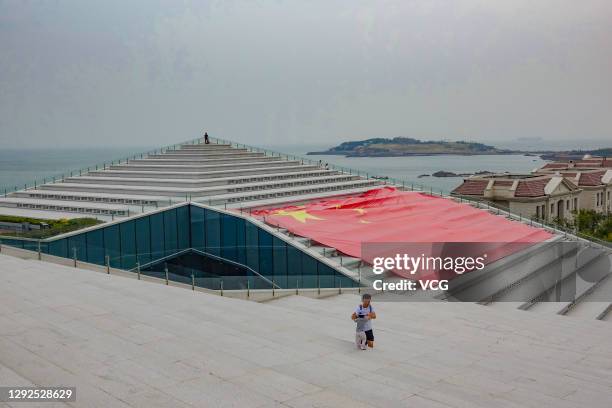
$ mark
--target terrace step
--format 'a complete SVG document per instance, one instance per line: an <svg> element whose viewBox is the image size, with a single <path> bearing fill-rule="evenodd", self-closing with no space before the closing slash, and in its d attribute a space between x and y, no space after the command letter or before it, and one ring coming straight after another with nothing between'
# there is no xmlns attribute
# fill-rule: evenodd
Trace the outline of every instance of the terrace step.
<svg viewBox="0 0 612 408"><path fill-rule="evenodd" d="M203 187L171 186L108 184L60 183L49 184L40 186L41 190L52 190L57 189L67 191L92 191L102 193L120 193L137 195L141 194L167 196L188 196L201 198L206 197L217 197L221 195L235 194L253 191L257 191L276 190L284 188L297 188L305 186L323 186L332 185L336 186L342 183L349 183L354 181L358 177L350 175L332 175L325 177L312 177L264 182L237 184L229 184L217 186Z"/></svg>
<svg viewBox="0 0 612 408"><path fill-rule="evenodd" d="M244 169L229 169L218 171L197 172L189 171L149 171L127 170L96 170L90 171L86 174L90 176L111 177L122 177L153 178L193 179L201 179L222 178L228 176L234 177L250 175L256 175L273 174L279 172L287 173L292 172L312 171L321 170L318 166L310 165L298 165L294 166L289 166L252 168Z"/></svg>
<svg viewBox="0 0 612 408"><path fill-rule="evenodd" d="M130 215L129 207L121 205L100 203L82 202L76 202L60 200L55 200L35 199L23 197L6 197L0 199L0 207L18 208L38 210L49 211L76 212L84 214L101 215L128 216Z"/></svg>
<svg viewBox="0 0 612 408"><path fill-rule="evenodd" d="M276 173L269 174L232 177L225 177L207 178L205 173L201 179L152 178L140 177L113 177L95 176L87 175L79 177L69 177L63 181L69 183L92 184L106 184L162 186L167 185L176 187L181 185L190 188L220 185L237 185L258 182L266 182L278 180L307 178L312 177L321 177L335 175L339 173L329 170L311 170L313 171Z"/></svg>
<svg viewBox="0 0 612 408"><path fill-rule="evenodd" d="M252 158L261 158L266 157L264 153L241 152L235 152L203 153L199 153L187 151L171 151L158 154L150 154L146 156L140 157L137 156L134 160L142 160L147 159L158 160L162 159L181 160L200 160L204 161L209 160L213 160L225 158L231 159Z"/></svg>
<svg viewBox="0 0 612 408"><path fill-rule="evenodd" d="M104 203L128 205L133 206L152 206L156 207L161 203L165 203L168 197L153 197L155 196L148 197L116 194L94 193L95 192L87 193L71 192L67 191L39 190L33 190L19 191L11 194L11 197L26 198L49 200L84 201L89 202Z"/></svg>
<svg viewBox="0 0 612 408"><path fill-rule="evenodd" d="M225 149L234 150L235 148L230 144L218 143L214 143L206 144L202 143L196 144L185 144L179 145L180 149L185 149L204 150L208 150Z"/></svg>
<svg viewBox="0 0 612 408"><path fill-rule="evenodd" d="M260 161L244 163L205 164L196 165L162 164L136 164L132 162L128 164L121 164L113 165L106 167L112 170L153 171L193 172L206 172L207 170L218 171L222 169L243 169L269 167L287 167L296 166L301 163L297 161L280 161Z"/></svg>
<svg viewBox="0 0 612 408"><path fill-rule="evenodd" d="M219 205L246 202L244 201L266 200L284 197L290 197L295 199L295 196L306 196L316 194L320 198L322 193L336 193L333 195L339 195L345 190L353 190L363 188L372 188L381 184L375 180L354 180L340 183L333 183L292 188L285 188L270 190L265 190L243 193L238 193L226 194L204 198L200 201L214 205Z"/></svg>
<svg viewBox="0 0 612 408"><path fill-rule="evenodd" d="M259 157L216 158L204 159L167 158L148 158L129 160L128 164L142 165L153 164L162 164L173 165L180 164L189 165L208 164L212 165L221 164L244 163L261 162L273 162L282 161L280 157L261 156Z"/></svg>

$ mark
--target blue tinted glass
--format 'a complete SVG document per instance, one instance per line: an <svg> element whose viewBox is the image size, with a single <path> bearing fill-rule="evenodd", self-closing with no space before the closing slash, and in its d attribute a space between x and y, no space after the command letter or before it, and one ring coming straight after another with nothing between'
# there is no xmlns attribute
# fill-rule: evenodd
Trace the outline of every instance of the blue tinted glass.
<svg viewBox="0 0 612 408"><path fill-rule="evenodd" d="M121 249L120 240L119 225L113 225L105 228L104 231L104 243L106 251L106 255L110 256L110 264L112 267L121 268Z"/></svg>
<svg viewBox="0 0 612 408"><path fill-rule="evenodd" d="M272 280L273 274L273 253L272 249L273 243L272 235L265 231L260 229L259 232L259 268L258 272L262 275Z"/></svg>
<svg viewBox="0 0 612 408"><path fill-rule="evenodd" d="M205 210L206 242L206 252L219 256L221 255L220 247L221 243L220 238L220 214L214 211L209 210Z"/></svg>
<svg viewBox="0 0 612 408"><path fill-rule="evenodd" d="M340 273L336 272L336 287L357 287L358 285L357 283L350 278Z"/></svg>
<svg viewBox="0 0 612 408"><path fill-rule="evenodd" d="M100 265L104 265L105 263L104 254L105 256L103 233L102 229L98 229L87 233L87 248L88 262Z"/></svg>
<svg viewBox="0 0 612 408"><path fill-rule="evenodd" d="M121 264L123 269L133 269L136 265L136 246L135 225L133 221L129 221L120 224L121 244L122 256L122 260Z"/></svg>
<svg viewBox="0 0 612 408"><path fill-rule="evenodd" d="M237 261L237 253L236 246L237 242L235 217L225 214L221 214L221 223L222 227L221 242L221 256L226 259L229 259L233 261Z"/></svg>
<svg viewBox="0 0 612 408"><path fill-rule="evenodd" d="M142 265L149 263L151 260L151 241L149 219L151 217L143 217L135 220L136 244L136 250L138 258L138 262Z"/></svg>
<svg viewBox="0 0 612 408"><path fill-rule="evenodd" d="M258 227L250 223L246 223L245 228L245 238L246 260L246 265L250 267L252 270L259 271L259 254Z"/></svg>
<svg viewBox="0 0 612 408"><path fill-rule="evenodd" d="M205 249L204 226L204 209L194 206L190 206L191 218L190 217L191 225L191 244L192 248L202 251L206 250Z"/></svg>
<svg viewBox="0 0 612 408"><path fill-rule="evenodd" d="M23 249L29 250L32 251L38 251L38 241L22 241L23 243Z"/></svg>
<svg viewBox="0 0 612 408"><path fill-rule="evenodd" d="M246 242L245 243L246 238L245 233L246 235L245 226L245 220L241 218L235 218L236 228L236 236L237 262L242 264L246 264L246 252L245 248Z"/></svg>
<svg viewBox="0 0 612 408"><path fill-rule="evenodd" d="M2 239L2 244L4 245L11 246L19 248L23 248L23 241L14 239Z"/></svg>
<svg viewBox="0 0 612 408"><path fill-rule="evenodd" d="M304 283L301 281L302 275L302 252L298 249L290 245L287 245L287 262L288 284L289 288L302 287Z"/></svg>
<svg viewBox="0 0 612 408"><path fill-rule="evenodd" d="M318 263L315 259L305 254L302 258L302 275L303 287L310 287L312 288L317 287L317 281L318 277L317 264Z"/></svg>
<svg viewBox="0 0 612 408"><path fill-rule="evenodd" d="M87 251L86 238L85 234L77 234L79 235L72 236L68 238L68 245L70 257L74 258L76 254L77 259L81 261L87 261Z"/></svg>
<svg viewBox="0 0 612 408"><path fill-rule="evenodd" d="M178 249L178 237L176 215L176 209L164 211L164 230L165 252L165 256L171 255L176 253Z"/></svg>
<svg viewBox="0 0 612 408"><path fill-rule="evenodd" d="M176 209L177 218L178 240L178 250L188 249L190 246L190 230L189 209L190 205L186 205Z"/></svg>
<svg viewBox="0 0 612 408"><path fill-rule="evenodd" d="M319 262L318 264L319 278L319 282L321 287L335 287L335 270L323 263Z"/></svg>
<svg viewBox="0 0 612 408"><path fill-rule="evenodd" d="M68 257L68 245L67 239L62 239L58 240L49 242L49 254L52 255L65 258Z"/></svg>
<svg viewBox="0 0 612 408"><path fill-rule="evenodd" d="M150 216L151 247L151 259L154 260L164 257L164 226L163 217L162 213L158 213Z"/></svg>
<svg viewBox="0 0 612 408"><path fill-rule="evenodd" d="M273 264L274 280L276 284L283 288L287 288L287 254L286 243L282 240L276 237L273 237Z"/></svg>

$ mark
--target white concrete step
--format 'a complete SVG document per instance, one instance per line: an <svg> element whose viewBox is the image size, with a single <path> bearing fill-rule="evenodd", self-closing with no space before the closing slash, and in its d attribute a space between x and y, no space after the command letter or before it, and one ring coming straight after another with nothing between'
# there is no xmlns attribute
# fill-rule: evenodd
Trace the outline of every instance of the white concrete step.
<svg viewBox="0 0 612 408"><path fill-rule="evenodd" d="M177 146L181 149L210 151L211 150L233 150L236 148L229 144L215 143L204 144L203 142L198 144L185 144Z"/></svg>
<svg viewBox="0 0 612 408"><path fill-rule="evenodd" d="M84 214L126 216L130 214L129 207L124 205L86 202L81 201L77 202L62 200L53 200L35 199L24 197L4 197L0 199L0 207L20 208L29 209L51 211L76 212Z"/></svg>
<svg viewBox="0 0 612 408"><path fill-rule="evenodd" d="M181 154L190 155L206 156L221 155L236 155L253 154L257 154L261 155L264 153L251 152L246 149L239 149L234 148L230 149L223 149L207 150L185 149L180 149L172 150L174 149L167 150L162 153L160 154L174 155L183 155ZM161 153L153 153L155 154L159 154Z"/></svg>
<svg viewBox="0 0 612 408"><path fill-rule="evenodd" d="M72 183L95 184L145 185L152 186L161 186L168 185L176 187L181 186L192 188L212 186L231 185L240 185L248 183L263 182L269 182L281 180L290 180L317 177L329 177L337 174L337 172L326 170L312 170L314 171L296 172L283 172L260 175L251 175L232 177L225 177L207 178L203 172L201 179L166 178L162 177L153 179L149 177L115 177L95 176L87 175L79 177L74 177L66 178L63 182Z"/></svg>
<svg viewBox="0 0 612 408"><path fill-rule="evenodd" d="M590 301L586 300L588 301L583 301L577 304L569 310L565 315L572 318L591 319L595 319L605 311L610 304L610 302L594 301Z"/></svg>
<svg viewBox="0 0 612 408"><path fill-rule="evenodd" d="M170 159L207 159L230 158L264 157L264 153L256 153L244 151L213 152L200 152L181 150L174 151L167 151L163 153L152 154L141 157L136 155L136 159L142 159L146 158L153 159L165 158Z"/></svg>
<svg viewBox="0 0 612 408"><path fill-rule="evenodd" d="M80 183L57 183L39 186L41 190L90 191L101 193L142 194L162 196L191 196L196 198L209 197L218 197L223 195L248 194L259 191L278 191L282 189L299 188L323 188L323 186L338 186L344 183L353 183L358 176L344 175L331 175L326 177L311 177L272 181L263 181L254 183L234 184L206 187L192 187L176 185L167 186L143 185L105 184L101 182L92 184ZM365 181L360 184L365 185L369 182Z"/></svg>
<svg viewBox="0 0 612 408"><path fill-rule="evenodd" d="M609 366L612 352L608 346L612 325L517 311L501 312L471 304L375 302L378 318L374 323L376 349L363 352L353 348L354 324L349 317L358 302L357 296L314 300L294 296L262 304L237 300L67 267L47 269L45 263L8 260L0 254L0 304L4 332L11 338L3 341L0 365L38 384L57 383L75 384L79 390L79 400L94 406L151 406L153 400L161 406L276 406L297 406L522 407L571 407L608 408L612 393ZM163 388L169 384L179 384L179 388Z"/></svg>
<svg viewBox="0 0 612 408"><path fill-rule="evenodd" d="M184 179L209 179L219 177L235 177L251 175L260 175L274 173L285 173L322 170L318 167L313 165L295 165L293 166L281 166L277 167L271 166L267 167L240 169L226 169L218 171L209 171L203 172L199 171L150 171L128 170L97 170L86 173L90 176L109 177L161 178Z"/></svg>
<svg viewBox="0 0 612 408"><path fill-rule="evenodd" d="M339 183L332 183L291 188L286 188L239 193L226 194L202 198L202 202L214 205L222 205L225 203L240 203L245 201L268 200L278 198L289 197L293 200L298 200L298 196L302 196L315 195L322 198L322 193L335 193L335 195L341 194L345 190L360 188L372 188L381 184L374 180L355 180Z"/></svg>
<svg viewBox="0 0 612 408"><path fill-rule="evenodd" d="M567 306L570 302L541 301L536 303L526 311L536 313L541 313L558 314L563 308Z"/></svg>
<svg viewBox="0 0 612 408"><path fill-rule="evenodd" d="M159 196L151 196L149 197L120 194L99 193L93 192L85 193L55 190L23 190L11 194L11 197L19 197L36 199L51 200L81 201L118 204L134 206L156 206L167 201L167 197Z"/></svg>
<svg viewBox="0 0 612 408"><path fill-rule="evenodd" d="M211 158L191 159L179 157L180 158L171 158L164 156L159 157L130 160L128 164L146 165L151 164L156 164L175 165L179 164L188 165L195 165L206 164L210 165L242 163L265 162L273 162L282 161L280 157L261 156L255 157L233 157Z"/></svg>
<svg viewBox="0 0 612 408"><path fill-rule="evenodd" d="M294 161L256 161L258 162L238 163L212 164L189 165L167 164L137 164L133 163L127 164L119 164L108 167L111 170L122 170L145 171L166 171L179 172L183 171L188 172L204 172L208 170L215 171L223 169L243 169L267 167L295 166L300 164L300 162Z"/></svg>

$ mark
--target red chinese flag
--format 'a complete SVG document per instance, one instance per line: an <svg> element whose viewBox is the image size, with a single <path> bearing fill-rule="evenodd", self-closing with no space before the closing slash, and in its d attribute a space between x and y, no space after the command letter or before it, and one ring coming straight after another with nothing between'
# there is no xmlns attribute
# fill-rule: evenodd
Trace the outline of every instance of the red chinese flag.
<svg viewBox="0 0 612 408"><path fill-rule="evenodd" d="M362 243L433 243L460 242L514 244L505 246L499 245L489 262L503 257L515 252L520 248L549 239L553 235L541 229L534 228L519 222L509 220L452 200L416 192L406 192L388 187L368 191L360 195L313 202L303 205L253 211L252 214L264 219L268 224L285 228L297 235L309 238L321 244L335 248L345 254L363 259L362 254ZM517 247L517 243L527 244Z"/></svg>

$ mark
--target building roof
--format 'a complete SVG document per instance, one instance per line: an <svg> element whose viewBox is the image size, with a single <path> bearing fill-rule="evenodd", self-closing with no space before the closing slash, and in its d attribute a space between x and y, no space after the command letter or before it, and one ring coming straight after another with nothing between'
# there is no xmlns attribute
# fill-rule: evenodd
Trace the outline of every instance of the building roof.
<svg viewBox="0 0 612 408"><path fill-rule="evenodd" d="M514 181L510 180L495 180L493 185L495 186L506 187L511 187L514 183Z"/></svg>
<svg viewBox="0 0 612 408"><path fill-rule="evenodd" d="M551 177L544 178L530 179L520 180L515 192L515 197L536 197L545 196L545 189L546 185L551 181Z"/></svg>
<svg viewBox="0 0 612 408"><path fill-rule="evenodd" d="M612 159L608 158L590 158L574 162L576 167L585 168L612 168Z"/></svg>
<svg viewBox="0 0 612 408"><path fill-rule="evenodd" d="M568 163L560 163L555 162L551 163L548 163L543 166L542 165L542 169L564 169L569 167L571 165Z"/></svg>
<svg viewBox="0 0 612 408"><path fill-rule="evenodd" d="M452 193L462 195L467 195L482 196L490 180L482 179L476 179L472 180L467 178L461 185L454 189Z"/></svg>
<svg viewBox="0 0 612 408"><path fill-rule="evenodd" d="M602 179L603 175L607 172L604 170L600 171L594 172L581 172L578 184L580 186L597 186L603 184Z"/></svg>

